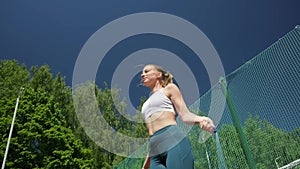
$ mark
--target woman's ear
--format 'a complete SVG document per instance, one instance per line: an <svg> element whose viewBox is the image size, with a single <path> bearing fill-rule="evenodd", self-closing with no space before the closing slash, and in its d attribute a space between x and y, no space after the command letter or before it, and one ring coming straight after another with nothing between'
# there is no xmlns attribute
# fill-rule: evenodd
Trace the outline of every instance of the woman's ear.
<svg viewBox="0 0 300 169"><path fill-rule="evenodd" d="M157 77L160 78L162 77L162 72L158 72Z"/></svg>

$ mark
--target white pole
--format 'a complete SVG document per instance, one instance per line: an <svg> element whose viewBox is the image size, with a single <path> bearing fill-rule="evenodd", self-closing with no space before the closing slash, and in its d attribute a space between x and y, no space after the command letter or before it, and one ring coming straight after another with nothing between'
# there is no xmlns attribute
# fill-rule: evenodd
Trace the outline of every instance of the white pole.
<svg viewBox="0 0 300 169"><path fill-rule="evenodd" d="M211 165L209 155L208 153L206 144L204 142L205 146L206 156L207 157L208 165L209 169L211 169Z"/></svg>
<svg viewBox="0 0 300 169"><path fill-rule="evenodd" d="M2 169L4 169L7 156L10 142L11 137L13 129L15 119L16 115L19 102L20 97L24 88L22 87L21 86L19 93L16 103L16 104L14 112L11 126L9 135L8 139L5 153L4 158L2 165Z"/></svg>

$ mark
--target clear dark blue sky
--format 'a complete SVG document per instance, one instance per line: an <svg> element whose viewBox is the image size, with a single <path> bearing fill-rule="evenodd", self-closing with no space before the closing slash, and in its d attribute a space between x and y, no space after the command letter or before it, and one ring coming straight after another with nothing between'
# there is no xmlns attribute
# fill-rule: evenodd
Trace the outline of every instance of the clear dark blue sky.
<svg viewBox="0 0 300 169"><path fill-rule="evenodd" d="M61 72L66 78L67 84L71 86L73 69L77 58L81 49L90 36L103 26L108 23L116 19L130 14L142 12L160 12L172 14L185 19L192 23L205 33L216 49L222 61L226 74L230 73L265 49L295 27L300 24L300 19L299 14L300 4L300 0L279 0L265 1L259 0L245 1L233 0L229 1L219 0L170 1L154 0L143 0L135 1L131 0L109 1L92 0L92 1L58 0L39 1L37 0L17 0L13 1L0 1L0 59L16 59L27 66L48 64L51 68L53 73ZM107 56L103 62L106 66L105 74L97 76L99 83L103 81L110 81L110 76L116 67L126 55L138 50L154 47L172 51L183 58L196 71L200 72L201 62L190 59L184 58L190 52L181 44L160 36L141 35L127 39L115 46ZM200 73L199 78L202 81L207 81L206 75ZM201 94L211 87L207 83L202 89Z"/></svg>

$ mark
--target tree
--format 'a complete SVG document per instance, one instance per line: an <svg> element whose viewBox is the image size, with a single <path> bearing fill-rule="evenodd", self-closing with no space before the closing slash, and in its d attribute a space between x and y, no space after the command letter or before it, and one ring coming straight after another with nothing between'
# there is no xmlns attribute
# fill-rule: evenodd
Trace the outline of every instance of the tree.
<svg viewBox="0 0 300 169"><path fill-rule="evenodd" d="M0 99L3 98L16 98L18 94L20 87L24 86L28 81L30 77L30 72L29 72L24 64L20 65L19 64L16 60L0 60Z"/></svg>
<svg viewBox="0 0 300 169"><path fill-rule="evenodd" d="M81 140L75 137L66 120L69 101L68 95L70 96L69 90L66 90L64 82L60 75L53 79L48 66L36 67L32 68L33 72L31 79L27 81L28 71L22 66L18 68L18 63L15 61L1 61L2 66L0 70L0 76L4 79L11 79L1 83L6 86L1 94L6 97L0 99L1 108L0 106L0 123L1 143L0 147L1 151L1 158L3 157L5 148L7 142L7 138L15 103L15 98L8 95L4 95L3 91L8 92L12 92L14 84L11 81L15 82L15 85L20 84L26 88L21 98L13 132L6 164L9 168L92 168L92 151L82 146L83 144ZM8 74L14 65L14 70L19 70L20 76ZM19 79L26 79L22 81L18 82Z"/></svg>
<svg viewBox="0 0 300 169"><path fill-rule="evenodd" d="M251 151L253 154L258 167L261 168L275 168L277 167L274 160L279 157L281 158L278 162L279 166L285 165L299 158L299 154L300 150L299 145L299 135L297 135L297 130L289 132L275 127L269 122L261 119L257 116L257 117L250 116L246 122L245 130L245 134L248 140Z"/></svg>

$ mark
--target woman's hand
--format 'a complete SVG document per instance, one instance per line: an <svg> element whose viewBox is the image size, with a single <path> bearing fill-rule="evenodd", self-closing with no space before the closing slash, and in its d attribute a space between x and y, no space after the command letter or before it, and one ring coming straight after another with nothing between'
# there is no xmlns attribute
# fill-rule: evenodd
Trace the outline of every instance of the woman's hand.
<svg viewBox="0 0 300 169"><path fill-rule="evenodd" d="M199 121L200 128L211 133L213 133L216 127L215 126L213 122L210 118L204 116L200 116L200 123Z"/></svg>

